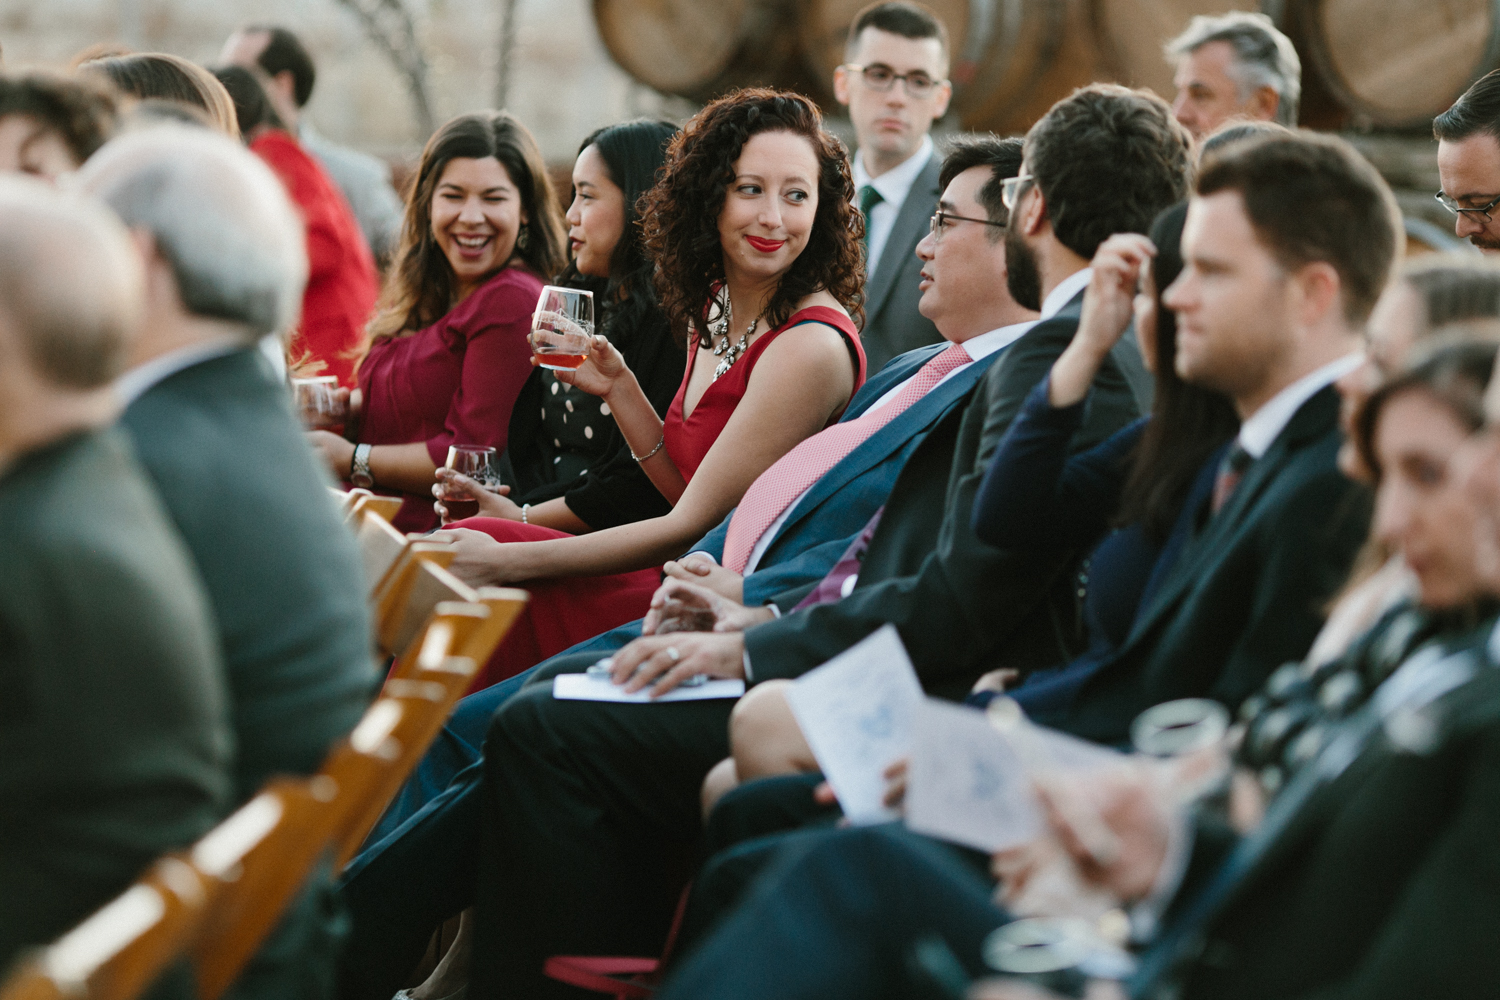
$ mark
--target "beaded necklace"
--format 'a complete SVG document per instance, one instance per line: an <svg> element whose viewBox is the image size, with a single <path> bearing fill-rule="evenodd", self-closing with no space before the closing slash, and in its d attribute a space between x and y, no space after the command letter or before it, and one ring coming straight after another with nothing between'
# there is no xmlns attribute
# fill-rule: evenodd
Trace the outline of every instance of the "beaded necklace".
<svg viewBox="0 0 1500 1000"><path fill-rule="evenodd" d="M737 343L731 345L732 306L726 288L720 311L720 318L710 332L710 340L715 345L712 350L713 355L723 357L714 370L713 381L726 374L738 359L744 354L750 337L759 323L762 316L757 316L748 327Z"/></svg>

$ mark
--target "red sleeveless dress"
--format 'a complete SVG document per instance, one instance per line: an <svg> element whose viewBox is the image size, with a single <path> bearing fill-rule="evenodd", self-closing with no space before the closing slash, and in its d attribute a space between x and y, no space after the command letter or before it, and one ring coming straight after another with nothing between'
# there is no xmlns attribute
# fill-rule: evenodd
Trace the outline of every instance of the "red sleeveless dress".
<svg viewBox="0 0 1500 1000"><path fill-rule="evenodd" d="M478 690L514 675L585 640L644 616L661 579L659 566L625 573L528 581L521 584L532 596L508 635L470 690ZM784 324L760 336L725 374L709 385L690 415L684 416L684 399L697 357L697 344L690 345L684 378L664 420L664 446L686 481L691 479L746 392L751 372L770 342L799 323L820 322L837 330L845 339L856 374L855 391L862 385L867 371L864 353L854 323L839 310L815 305L794 313ZM483 531L500 542L531 541L574 537L562 531L499 518L472 518L449 525Z"/></svg>

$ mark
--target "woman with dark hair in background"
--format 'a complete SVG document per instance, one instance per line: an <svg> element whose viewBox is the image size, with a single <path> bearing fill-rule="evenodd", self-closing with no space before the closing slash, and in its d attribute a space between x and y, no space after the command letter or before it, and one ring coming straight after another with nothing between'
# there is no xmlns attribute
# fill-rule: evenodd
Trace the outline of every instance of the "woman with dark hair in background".
<svg viewBox="0 0 1500 1000"><path fill-rule="evenodd" d="M116 102L107 90L86 80L72 80L40 74L30 74L16 78L0 78L0 170L27 173L50 181L75 170L112 136L117 124Z"/></svg>
<svg viewBox="0 0 1500 1000"><path fill-rule="evenodd" d="M288 366L294 375L333 375L345 389L354 387L354 366L364 342L364 329L379 295L379 280L373 255L343 194L318 161L302 149L277 116L255 72L236 65L213 70L233 100L243 139L251 150L276 173L304 219L309 272L300 318L287 347Z"/></svg>
<svg viewBox="0 0 1500 1000"><path fill-rule="evenodd" d="M178 56L165 53L141 53L92 59L81 64L78 71L84 75L94 74L101 77L122 93L140 100L159 99L175 101L198 107L206 113L216 129L238 139L240 132L232 100L222 84L206 69Z"/></svg>
<svg viewBox="0 0 1500 1000"><path fill-rule="evenodd" d="M859 237L847 154L810 101L797 95L758 89L735 92L708 105L671 141L662 177L641 205L646 247L656 266L655 282L666 312L688 353L686 370L665 421L649 406L635 376L603 338L595 338L593 357L571 376L574 384L605 399L633 457L673 508L662 516L575 536L531 524L524 506L522 522L482 518L458 523L434 538L453 541L459 553L450 570L473 584L524 582L533 593L524 617L545 625L550 641L536 649L537 661L646 613L661 563L681 555L725 517L760 473L803 440L836 421L865 377L865 363L854 320L863 283Z"/></svg>
<svg viewBox="0 0 1500 1000"><path fill-rule="evenodd" d="M554 193L533 136L506 112L482 112L457 117L440 128L427 143L409 190L402 239L375 318L369 323L370 347L357 368L359 387L350 396L345 438L324 430L308 432L335 476L357 486L404 494L406 501L393 523L402 531L423 531L437 525L429 488L453 443L505 448L512 406L532 371L528 338L532 313L545 279L565 266L563 231Z"/></svg>
<svg viewBox="0 0 1500 1000"><path fill-rule="evenodd" d="M584 140L573 171L574 196L566 216L573 259L557 283L594 291L600 341L586 366L629 366L656 418L665 416L681 380L682 353L652 285L653 266L644 254L636 204L655 182L676 126L663 121L638 121L600 129ZM511 413L506 450L500 461L502 491L490 492L468 478L443 468L436 473L478 501L479 515L549 529L543 538L583 533L665 515L672 507L632 456L630 446L603 398L586 391L592 381L587 375L536 368L526 382ZM574 607L564 586L544 583L533 598L548 609L545 615L522 615L475 684L480 688L508 676L571 644L566 623L573 615L588 616L590 607ZM450 513L440 500L434 507L446 520ZM603 598L596 589L587 599L595 603ZM440 482L432 491L439 497L445 488Z"/></svg>

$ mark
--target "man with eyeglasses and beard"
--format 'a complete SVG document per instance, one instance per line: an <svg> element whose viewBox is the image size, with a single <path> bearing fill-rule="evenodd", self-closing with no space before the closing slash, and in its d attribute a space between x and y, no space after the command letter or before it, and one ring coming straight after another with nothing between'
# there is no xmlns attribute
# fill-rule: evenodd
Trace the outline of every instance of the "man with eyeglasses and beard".
<svg viewBox="0 0 1500 1000"><path fill-rule="evenodd" d="M1439 143L1437 159L1442 189L1435 197L1455 216L1455 233L1485 253L1500 253L1500 71L1493 71L1475 83L1447 110L1435 118L1433 132Z"/></svg>
<svg viewBox="0 0 1500 1000"><path fill-rule="evenodd" d="M859 147L852 159L857 205L865 219L866 281L865 322L861 335L871 374L902 353L943 339L935 325L918 311L920 263L913 254L937 205L941 162L929 134L932 124L946 112L950 96L948 35L943 24L926 6L904 0L874 4L857 13L852 23L845 52L846 62L834 71L834 95L848 110Z"/></svg>

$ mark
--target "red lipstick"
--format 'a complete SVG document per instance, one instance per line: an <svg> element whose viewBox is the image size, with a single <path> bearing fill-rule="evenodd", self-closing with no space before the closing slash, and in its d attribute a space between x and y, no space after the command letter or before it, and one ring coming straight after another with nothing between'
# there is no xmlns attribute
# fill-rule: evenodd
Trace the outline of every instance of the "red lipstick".
<svg viewBox="0 0 1500 1000"><path fill-rule="evenodd" d="M746 239L753 248L763 253L772 253L778 250L785 244L786 240L769 240L754 236L747 236Z"/></svg>

